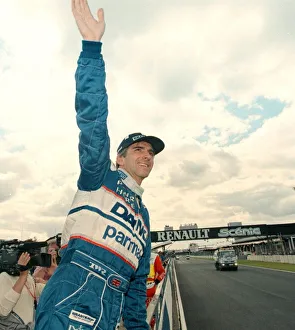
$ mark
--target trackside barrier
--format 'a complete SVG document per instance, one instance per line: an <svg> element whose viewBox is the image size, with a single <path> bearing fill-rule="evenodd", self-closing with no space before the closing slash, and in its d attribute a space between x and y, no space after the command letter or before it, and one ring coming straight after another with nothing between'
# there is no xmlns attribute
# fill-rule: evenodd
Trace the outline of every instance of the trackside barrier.
<svg viewBox="0 0 295 330"><path fill-rule="evenodd" d="M295 256L293 255L248 255L246 259L256 261L273 262L286 263L295 264Z"/></svg>
<svg viewBox="0 0 295 330"><path fill-rule="evenodd" d="M178 284L177 276L175 266L174 261L173 259L173 264L174 282L175 292L177 308L178 309L177 313L179 320L179 326L177 329L183 330L187 330L187 327L185 319L184 311L182 303L182 301Z"/></svg>
<svg viewBox="0 0 295 330"><path fill-rule="evenodd" d="M163 280L157 287L156 292L147 309L147 321L149 324L154 323L153 330L173 330L173 322L172 317L173 313L172 298L172 293L171 270L171 260L167 265L165 270L166 274Z"/></svg>
<svg viewBox="0 0 295 330"><path fill-rule="evenodd" d="M283 263L295 264L295 255L258 255L250 254L252 255L238 256L238 258L250 260L255 261L274 262ZM214 259L212 255L203 255L201 256L191 255L191 257L203 259L202 258L210 259Z"/></svg>
<svg viewBox="0 0 295 330"><path fill-rule="evenodd" d="M152 330L187 330L184 314L182 303L180 295L176 273L175 269L174 260L171 258L165 269L166 273L165 277L162 282L161 281L157 287L156 292L147 309L147 320L148 324L154 323ZM124 330L122 323L118 330Z"/></svg>
<svg viewBox="0 0 295 330"><path fill-rule="evenodd" d="M174 259L170 259L170 260L166 268L166 275L163 281L159 284L157 288L156 293L149 305L147 312L147 321L150 325L153 318L155 322L153 330L187 330L186 324L184 316L183 308L178 285L174 263Z"/></svg>

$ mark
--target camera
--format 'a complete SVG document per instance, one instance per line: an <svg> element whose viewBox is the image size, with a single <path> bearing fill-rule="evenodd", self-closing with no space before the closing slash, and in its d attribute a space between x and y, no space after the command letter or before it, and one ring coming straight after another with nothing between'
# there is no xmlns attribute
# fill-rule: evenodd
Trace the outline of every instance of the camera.
<svg viewBox="0 0 295 330"><path fill-rule="evenodd" d="M59 254L59 251L61 247L61 238L62 234L60 233L58 233L58 234L47 239L47 241L46 241L49 246L52 244L53 244L57 247L55 248L56 256L56 262L58 266L59 262L60 264L61 258Z"/></svg>
<svg viewBox="0 0 295 330"><path fill-rule="evenodd" d="M35 266L47 267L51 267L51 255L46 253L42 253L42 248L47 247L47 242L21 241L15 239L13 240L0 242L0 273L5 272L13 276L19 276L19 269L17 264L20 256L23 252L28 252L31 258L26 268L29 269Z"/></svg>

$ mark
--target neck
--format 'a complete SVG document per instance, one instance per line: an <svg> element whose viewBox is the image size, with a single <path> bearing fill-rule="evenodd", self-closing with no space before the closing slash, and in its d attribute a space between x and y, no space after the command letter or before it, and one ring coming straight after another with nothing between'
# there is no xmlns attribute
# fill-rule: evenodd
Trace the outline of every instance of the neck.
<svg viewBox="0 0 295 330"><path fill-rule="evenodd" d="M123 170L126 174L127 172L129 176L133 178L136 183L140 186L141 186L141 184L144 178L140 177L137 176L133 174L128 171L123 167L120 166L118 169L119 170Z"/></svg>
<svg viewBox="0 0 295 330"><path fill-rule="evenodd" d="M138 195L141 197L144 191L140 184L141 183L143 179L142 179L138 182L131 174L124 169L124 168L121 167L117 170L121 173L120 176L124 183L133 191Z"/></svg>
<svg viewBox="0 0 295 330"><path fill-rule="evenodd" d="M136 182L140 187L141 185L141 184L143 180L143 179L139 177L133 176L130 174L130 175Z"/></svg>

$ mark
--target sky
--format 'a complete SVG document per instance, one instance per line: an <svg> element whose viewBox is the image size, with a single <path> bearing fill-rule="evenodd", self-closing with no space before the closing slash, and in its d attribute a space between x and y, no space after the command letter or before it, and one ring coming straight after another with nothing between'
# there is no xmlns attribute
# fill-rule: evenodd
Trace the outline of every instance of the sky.
<svg viewBox="0 0 295 330"><path fill-rule="evenodd" d="M200 228L227 226L228 222L239 221L246 225L286 223L295 222L295 137L294 133L295 121L295 64L294 60L295 42L295 2L291 0L257 0L253 1L225 0L145 0L90 0L89 4L93 14L100 7L105 9L106 30L103 39L103 55L106 63L109 104L108 128L111 139L111 159L115 160L117 146L124 137L133 132L159 136L166 144L165 150L155 158L155 165L150 177L143 182L145 204L149 210L152 230L162 230L166 224L178 229L180 224L197 223ZM79 169L77 144L79 131L76 125L74 105L75 86L74 77L77 59L81 50L81 38L72 16L70 0L44 0L40 1L0 0L0 238L35 238L43 240L61 231L75 193Z"/></svg>

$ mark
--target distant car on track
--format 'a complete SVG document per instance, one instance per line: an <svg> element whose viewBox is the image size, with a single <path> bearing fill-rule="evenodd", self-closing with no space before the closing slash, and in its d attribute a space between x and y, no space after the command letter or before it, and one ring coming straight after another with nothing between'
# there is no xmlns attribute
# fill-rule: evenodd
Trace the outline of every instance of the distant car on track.
<svg viewBox="0 0 295 330"><path fill-rule="evenodd" d="M235 270L236 272L238 269L238 259L235 251L233 250L228 249L226 250L218 250L214 257L215 262L215 266L216 270L231 269Z"/></svg>

